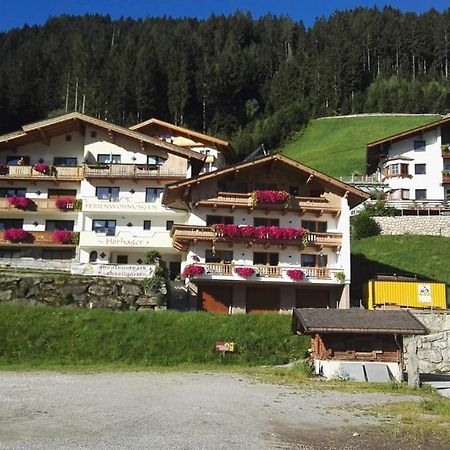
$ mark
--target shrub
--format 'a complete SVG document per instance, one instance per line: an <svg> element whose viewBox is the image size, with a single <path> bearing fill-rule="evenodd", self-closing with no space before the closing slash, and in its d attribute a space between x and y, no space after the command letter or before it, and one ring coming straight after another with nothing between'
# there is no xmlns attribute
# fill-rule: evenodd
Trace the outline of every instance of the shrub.
<svg viewBox="0 0 450 450"><path fill-rule="evenodd" d="M363 210L358 214L352 218L351 223L351 230L353 239L360 239L368 237L373 236L379 235L381 230L379 226L371 216L368 212Z"/></svg>
<svg viewBox="0 0 450 450"><path fill-rule="evenodd" d="M303 271L298 269L290 269L286 271L288 277L292 280L297 282L303 280L305 277L305 275Z"/></svg>
<svg viewBox="0 0 450 450"><path fill-rule="evenodd" d="M53 239L57 242L61 244L68 244L72 243L73 233L72 231L66 230L55 230L53 233Z"/></svg>
<svg viewBox="0 0 450 450"><path fill-rule="evenodd" d="M26 242L30 240L32 236L27 230L11 228L4 231L4 239L5 239L11 242L22 242L20 243Z"/></svg>
<svg viewBox="0 0 450 450"><path fill-rule="evenodd" d="M146 295L154 294L158 294L161 292L161 288L165 286L165 278L159 275L155 276L142 280L141 285Z"/></svg>
<svg viewBox="0 0 450 450"><path fill-rule="evenodd" d="M236 267L234 270L235 273L239 276L243 278L248 278L252 276L255 272L255 270L251 267Z"/></svg>
<svg viewBox="0 0 450 450"><path fill-rule="evenodd" d="M151 250L145 254L144 261L145 264L154 264L158 261L161 260L161 255L158 251L154 250Z"/></svg>
<svg viewBox="0 0 450 450"><path fill-rule="evenodd" d="M203 266L201 266L194 264L190 264L186 266L185 267L183 271L183 277L188 278L190 278L204 274L205 270Z"/></svg>

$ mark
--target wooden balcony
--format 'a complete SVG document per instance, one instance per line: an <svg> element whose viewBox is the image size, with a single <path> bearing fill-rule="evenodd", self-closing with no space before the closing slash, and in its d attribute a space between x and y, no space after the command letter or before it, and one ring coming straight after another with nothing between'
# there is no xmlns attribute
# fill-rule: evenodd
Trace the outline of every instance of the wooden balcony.
<svg viewBox="0 0 450 450"><path fill-rule="evenodd" d="M86 178L106 178L137 179L149 179L167 178L176 180L186 178L186 173L180 173L179 169L164 165L152 164L86 164L84 168L84 173Z"/></svg>
<svg viewBox="0 0 450 450"><path fill-rule="evenodd" d="M79 211L73 208L61 209L57 208L56 203L56 199L30 199L30 206L25 210L19 209L9 204L8 199L6 198L0 198L0 211L10 211L15 213L32 212L44 211L47 212L60 212L64 213L71 212L76 212Z"/></svg>
<svg viewBox="0 0 450 450"><path fill-rule="evenodd" d="M13 242L9 241L4 238L4 230L0 234L0 246L23 247L33 247L37 246L48 247L58 247L71 248L77 246L73 244L63 244L55 242L53 232L51 231L28 231L32 237L29 242L19 243L21 242Z"/></svg>
<svg viewBox="0 0 450 450"><path fill-rule="evenodd" d="M329 280L333 279L333 274L337 272L342 272L341 270L331 269L324 267L307 267L256 265L250 265L254 270L257 277L280 279L283 278L289 281L291 281L286 275L287 270L292 269L298 269L302 270L307 278L325 280ZM236 276L234 272L235 267L243 267L245 265L220 263L197 263L195 264L205 267L205 276Z"/></svg>
<svg viewBox="0 0 450 450"><path fill-rule="evenodd" d="M295 240L269 240L238 237L234 238L228 237L221 237L217 235L213 227L204 226L181 225L177 224L173 226L170 234L173 239L173 246L178 250L183 251L187 251L190 245L199 242L226 242L230 244L239 243L249 246L261 246L266 247L273 245L282 247L293 246L297 246L304 247L301 241ZM308 236L308 246L340 248L342 240L342 233L310 233Z"/></svg>
<svg viewBox="0 0 450 450"><path fill-rule="evenodd" d="M81 181L84 177L84 170L82 166L72 167L53 167L54 171L49 171L47 174L36 171L32 166L8 166L7 170L2 170L0 176L0 180L15 180L48 181L58 182L61 181Z"/></svg>
<svg viewBox="0 0 450 450"><path fill-rule="evenodd" d="M332 202L323 197L309 197L291 196L287 204L273 204L261 203L254 205L252 197L252 193L241 193L219 192L217 197L198 201L194 203L194 207L208 207L214 210L218 208L229 208L232 210L236 208L247 209L250 211L255 209L268 211L273 210L281 211L284 215L287 212L298 212L302 215L308 212L310 212L320 216L326 213L336 216L340 213L341 209L339 202Z"/></svg>

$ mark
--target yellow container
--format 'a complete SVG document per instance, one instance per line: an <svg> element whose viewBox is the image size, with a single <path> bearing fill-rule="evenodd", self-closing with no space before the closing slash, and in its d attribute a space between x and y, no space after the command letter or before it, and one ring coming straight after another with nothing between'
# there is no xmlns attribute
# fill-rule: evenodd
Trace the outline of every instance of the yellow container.
<svg viewBox="0 0 450 450"><path fill-rule="evenodd" d="M446 284L433 282L419 281L376 280L372 280L364 285L363 293L365 308L370 309L381 308L385 306L395 306L407 308L434 309L447 309L446 294Z"/></svg>

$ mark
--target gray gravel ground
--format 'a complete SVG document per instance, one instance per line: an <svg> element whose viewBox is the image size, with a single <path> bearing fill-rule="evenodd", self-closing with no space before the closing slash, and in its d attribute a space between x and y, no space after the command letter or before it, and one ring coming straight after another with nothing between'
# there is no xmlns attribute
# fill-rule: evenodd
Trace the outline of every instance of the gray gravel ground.
<svg viewBox="0 0 450 450"><path fill-rule="evenodd" d="M378 423L374 417L359 414L346 405L371 405L412 398L404 396L395 397L385 394L355 394L330 391L319 392L256 382L247 377L225 373L126 373L105 373L77 374L0 372L0 449L238 449L294 448L307 449L405 448L383 435L375 435L368 429Z"/></svg>

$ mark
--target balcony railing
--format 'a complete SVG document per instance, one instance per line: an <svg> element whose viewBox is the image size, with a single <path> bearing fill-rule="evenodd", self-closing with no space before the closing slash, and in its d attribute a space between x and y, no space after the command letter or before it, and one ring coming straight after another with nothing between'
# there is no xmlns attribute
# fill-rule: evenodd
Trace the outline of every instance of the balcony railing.
<svg viewBox="0 0 450 450"><path fill-rule="evenodd" d="M72 247L76 244L62 244L55 241L54 235L54 231L27 231L31 236L30 240L22 243L18 242L12 242L5 239L3 230L0 234L0 245L5 246L5 245L18 246L47 246L68 247Z"/></svg>
<svg viewBox="0 0 450 450"><path fill-rule="evenodd" d="M310 267L288 266L253 265L245 266L247 265L219 263L197 263L195 264L204 267L206 276L237 276L234 272L235 267L252 267L255 272L255 276L266 278L283 278L292 281L287 276L286 271L293 269L298 269L304 272L306 278L325 280L338 280L334 275L338 273L342 273L342 270L322 267Z"/></svg>
<svg viewBox="0 0 450 450"><path fill-rule="evenodd" d="M200 200L193 205L199 207L220 208L228 207L233 208L259 209L266 210L296 211L305 212L311 212L320 214L327 213L335 215L339 213L341 208L337 201L332 203L327 199L323 197L310 197L290 196L289 201L285 204L276 204L260 203L256 205L253 203L252 193L243 193L219 192L215 198Z"/></svg>
<svg viewBox="0 0 450 450"><path fill-rule="evenodd" d="M86 164L84 168L85 178L128 178L132 179L141 178L159 178L164 177L178 179L182 179L186 177L186 174L180 173L180 171L169 166L154 164L136 164L101 163L97 164Z"/></svg>
<svg viewBox="0 0 450 450"><path fill-rule="evenodd" d="M297 240L271 240L237 237L223 237L217 236L216 232L213 227L206 226L181 225L177 224L172 227L171 233L174 247L179 250L187 250L190 244L200 241L211 242L237 242L245 244L256 245L302 246L302 242ZM307 239L308 245L324 247L340 247L342 240L342 233L310 233Z"/></svg>
<svg viewBox="0 0 450 450"><path fill-rule="evenodd" d="M82 166L72 167L54 167L46 173L42 173L34 169L33 166L8 166L0 172L0 180L5 179L20 180L63 181L81 181L84 177L84 170Z"/></svg>
<svg viewBox="0 0 450 450"><path fill-rule="evenodd" d="M13 206L9 203L7 198L0 198L0 211L14 211L19 212L23 211L28 212L34 212L43 210L48 211L73 212L78 211L74 208L74 204L70 205L65 209L58 208L56 205L56 199L42 199L30 198L29 201L30 201L29 206L24 210L19 209Z"/></svg>

